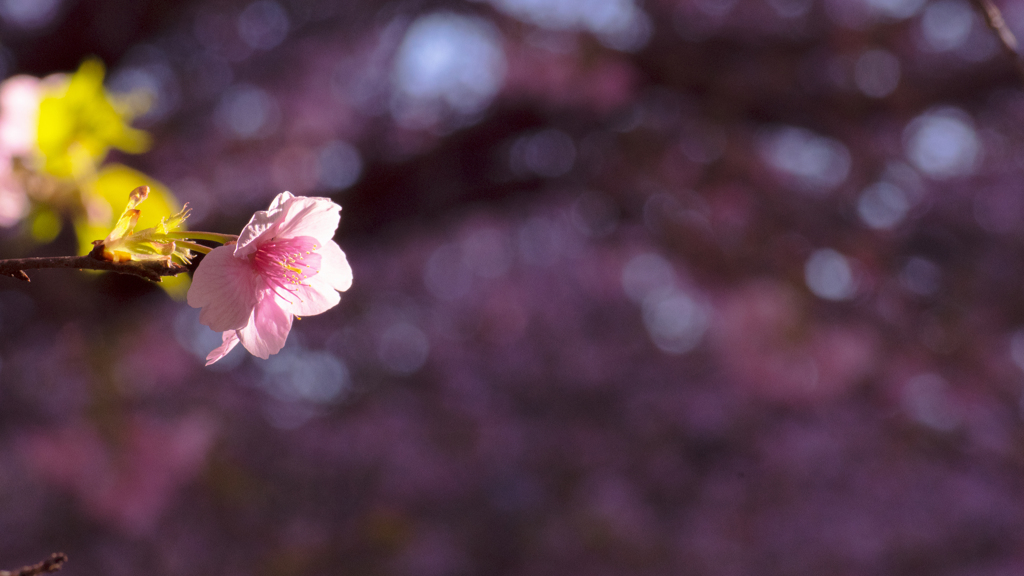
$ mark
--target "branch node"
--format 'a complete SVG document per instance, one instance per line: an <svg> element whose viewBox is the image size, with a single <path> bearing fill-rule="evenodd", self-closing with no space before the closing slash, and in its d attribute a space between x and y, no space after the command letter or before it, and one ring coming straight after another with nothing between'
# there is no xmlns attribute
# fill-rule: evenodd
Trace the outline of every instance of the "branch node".
<svg viewBox="0 0 1024 576"><path fill-rule="evenodd" d="M0 274L4 275L27 282L31 282L29 276L22 270L0 270Z"/></svg>

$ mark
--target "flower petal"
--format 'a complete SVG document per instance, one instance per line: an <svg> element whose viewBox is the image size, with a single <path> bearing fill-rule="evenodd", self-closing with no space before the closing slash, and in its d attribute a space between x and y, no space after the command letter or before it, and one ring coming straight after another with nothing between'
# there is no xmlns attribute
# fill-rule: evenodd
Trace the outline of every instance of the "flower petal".
<svg viewBox="0 0 1024 576"><path fill-rule="evenodd" d="M306 280L307 283L292 290L291 302L284 306L289 312L300 317L317 315L324 312L337 305L340 301L340 295L335 289L325 282L318 275Z"/></svg>
<svg viewBox="0 0 1024 576"><path fill-rule="evenodd" d="M276 196L272 202L269 208L270 211L280 210L286 203L294 197L289 191L284 191Z"/></svg>
<svg viewBox="0 0 1024 576"><path fill-rule="evenodd" d="M224 331L222 335L222 345L210 352L206 358L206 367L216 362L228 354L239 342L237 331L231 330L229 331Z"/></svg>
<svg viewBox="0 0 1024 576"><path fill-rule="evenodd" d="M188 304L195 308L202 308L200 315L200 322L216 331L234 330L245 326L256 303L255 275L248 261L234 257L232 246L222 246L216 248L206 255L196 270L187 297Z"/></svg>
<svg viewBox="0 0 1024 576"><path fill-rule="evenodd" d="M304 284L291 289L292 295L288 299L288 304L281 304L286 310L298 316L312 316L322 313L335 306L341 301L338 292L350 288L352 281L352 271L343 252L335 242L329 241L315 252L320 257L319 270L315 275L305 279Z"/></svg>
<svg viewBox="0 0 1024 576"><path fill-rule="evenodd" d="M353 278L352 270L343 251L334 241L329 241L316 251L321 256L320 269L316 277L325 282L338 291L345 291L351 286Z"/></svg>
<svg viewBox="0 0 1024 576"><path fill-rule="evenodd" d="M288 192L283 192L276 197L267 211L257 211L243 229L234 247L234 255L239 258L247 256L256 250L260 242L265 238L272 237L276 232L276 225L284 214L284 206L293 196Z"/></svg>
<svg viewBox="0 0 1024 576"><path fill-rule="evenodd" d="M310 236L325 244L332 239L339 224L341 207L328 198L306 197L293 197L283 203L284 214L280 219L273 235L277 238L291 238L301 236Z"/></svg>
<svg viewBox="0 0 1024 576"><path fill-rule="evenodd" d="M237 331L242 344L250 353L263 359L267 359L269 355L278 353L284 345L292 323L292 314L283 309L276 296L271 291L264 291L263 296L256 306L248 323L242 328Z"/></svg>

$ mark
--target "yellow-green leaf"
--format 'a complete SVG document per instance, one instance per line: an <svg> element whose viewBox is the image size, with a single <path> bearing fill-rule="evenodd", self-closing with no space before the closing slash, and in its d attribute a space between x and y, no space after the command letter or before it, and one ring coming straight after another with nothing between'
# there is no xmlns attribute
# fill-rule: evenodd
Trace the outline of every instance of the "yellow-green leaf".
<svg viewBox="0 0 1024 576"><path fill-rule="evenodd" d="M104 67L98 59L92 58L84 61L77 72L64 78L59 77L48 82L39 108L38 145L44 157L44 170L53 175L64 178L78 177L102 162L111 146L130 153L139 153L149 149L150 139L147 133L129 126L129 122L139 111L134 103L140 99L132 96L119 99L109 94L103 87Z"/></svg>
<svg viewBox="0 0 1024 576"><path fill-rule="evenodd" d="M140 208L140 215L134 226L137 230L158 226L163 219L179 212L181 206L166 186L145 174L120 164L112 163L105 166L98 172L94 181L82 188L82 201L89 207L88 216L77 218L75 225L81 252L88 252L92 247L92 241L105 238L117 223L116 219L125 203L126 193L142 185L150 187L148 197Z"/></svg>

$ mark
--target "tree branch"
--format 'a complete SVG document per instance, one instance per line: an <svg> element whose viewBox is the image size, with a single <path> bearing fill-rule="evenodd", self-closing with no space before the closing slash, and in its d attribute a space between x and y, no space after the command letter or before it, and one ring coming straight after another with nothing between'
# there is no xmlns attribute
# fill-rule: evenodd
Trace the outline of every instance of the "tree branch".
<svg viewBox="0 0 1024 576"><path fill-rule="evenodd" d="M64 553L53 553L49 559L31 566L26 566L20 569L13 571L0 570L0 576L38 576L42 574L59 571L68 558Z"/></svg>
<svg viewBox="0 0 1024 576"><path fill-rule="evenodd" d="M97 257L98 253L95 248L89 255L83 256L42 257L0 260L0 274L26 281L31 281L24 270L51 268L67 268L101 270L133 275L157 282L164 276L173 276L187 271L186 267L176 263L156 260L150 261L111 262Z"/></svg>
<svg viewBox="0 0 1024 576"><path fill-rule="evenodd" d="M1024 61L1018 51L1018 43L1014 35L1007 25L999 9L992 0L972 0L973 4L982 14L988 27L994 31L1004 52L1013 59L1019 74L1024 80Z"/></svg>

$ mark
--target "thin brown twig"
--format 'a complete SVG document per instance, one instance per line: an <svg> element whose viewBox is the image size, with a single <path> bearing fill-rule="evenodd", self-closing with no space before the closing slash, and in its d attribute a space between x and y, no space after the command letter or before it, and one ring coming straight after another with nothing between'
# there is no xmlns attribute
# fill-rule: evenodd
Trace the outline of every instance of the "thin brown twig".
<svg viewBox="0 0 1024 576"><path fill-rule="evenodd" d="M1024 80L1024 59L1018 51L1018 43L1014 35L1007 25L1000 10L992 0L972 0L973 4L982 14L988 27L995 33L1004 52L1008 54L1014 61L1019 74Z"/></svg>
<svg viewBox="0 0 1024 576"><path fill-rule="evenodd" d="M30 280L24 270L51 268L67 268L101 270L133 275L157 282L163 277L176 275L187 271L186 267L173 262L156 261L143 261L111 262L98 257L98 251L94 250L88 255L80 256L41 257L0 260L0 275L10 276L25 281Z"/></svg>
<svg viewBox="0 0 1024 576"><path fill-rule="evenodd" d="M53 553L50 558L34 565L26 566L14 571L10 571L0 570L0 576L38 576L42 574L54 572L58 571L68 559L65 553Z"/></svg>

